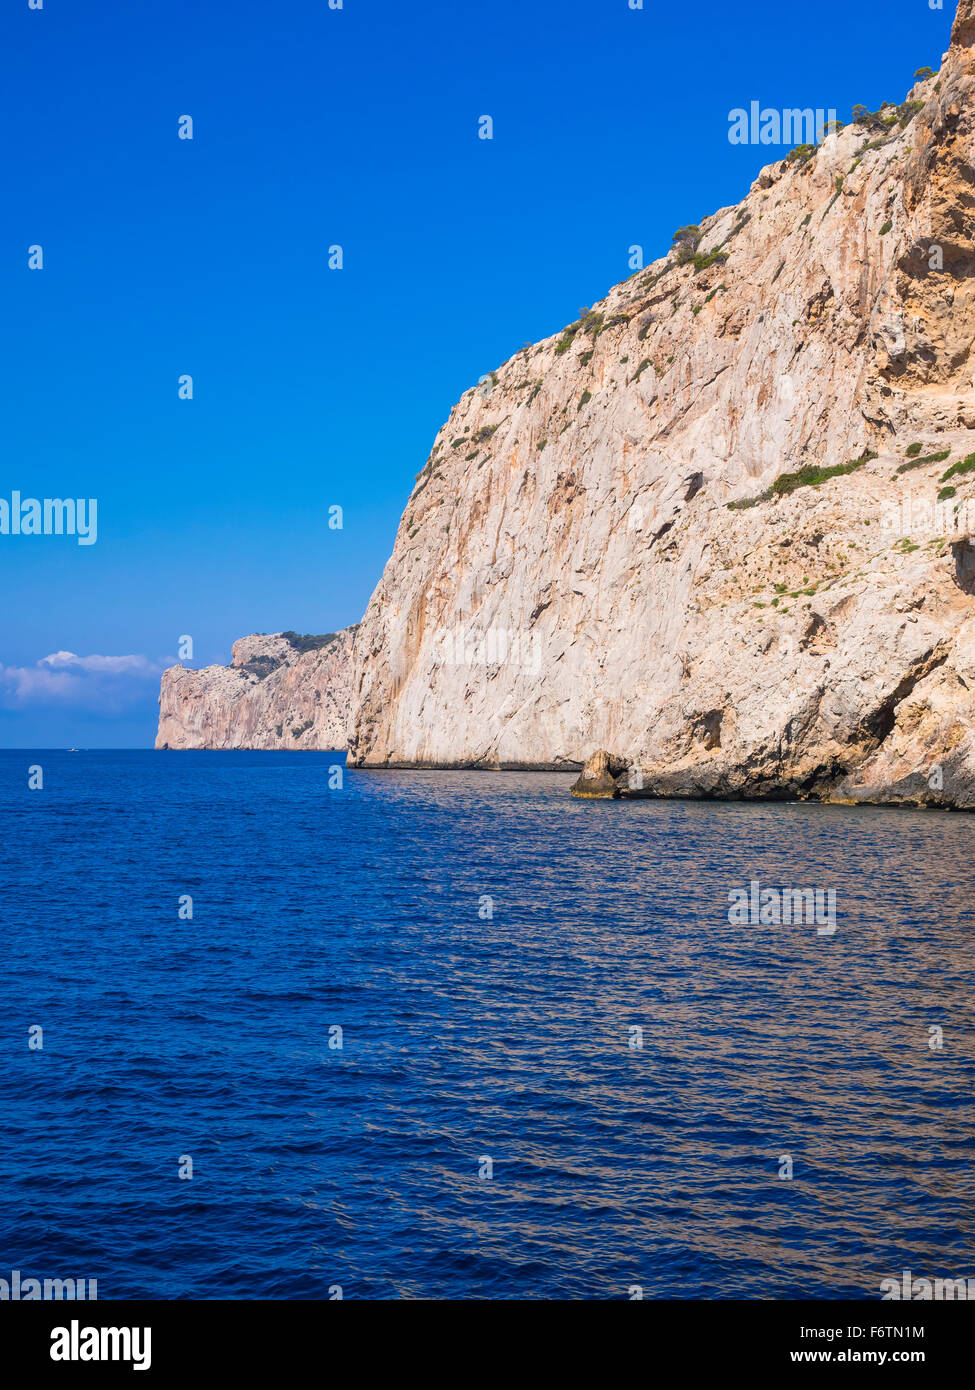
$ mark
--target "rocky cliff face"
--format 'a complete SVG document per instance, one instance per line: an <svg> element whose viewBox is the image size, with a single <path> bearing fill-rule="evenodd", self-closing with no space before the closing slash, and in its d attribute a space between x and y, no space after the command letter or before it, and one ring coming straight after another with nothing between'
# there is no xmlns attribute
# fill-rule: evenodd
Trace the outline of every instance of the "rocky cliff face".
<svg viewBox="0 0 975 1390"><path fill-rule="evenodd" d="M311 638L292 633L248 636L233 643L231 666L210 666L197 671L177 665L163 674L159 699L160 713L156 749L346 749L351 679L351 657L354 627L334 634Z"/></svg>
<svg viewBox="0 0 975 1390"><path fill-rule="evenodd" d="M741 205L720 210L683 234L668 257L635 274L560 334L515 354L484 387L466 392L439 433L401 521L396 545L357 634L349 761L355 764L576 766L596 747L629 765L620 782L643 793L791 796L975 805L975 554L969 538L975 483L975 387L971 349L975 326L975 0L963 0L941 72L916 84L903 105L885 108L764 169Z"/></svg>

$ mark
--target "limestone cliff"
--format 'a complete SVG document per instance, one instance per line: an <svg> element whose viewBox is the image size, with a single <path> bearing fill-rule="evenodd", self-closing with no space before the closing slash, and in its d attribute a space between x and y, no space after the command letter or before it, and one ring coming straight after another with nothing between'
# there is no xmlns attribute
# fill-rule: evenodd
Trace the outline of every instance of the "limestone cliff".
<svg viewBox="0 0 975 1390"><path fill-rule="evenodd" d="M337 633L313 638L292 633L258 634L240 639L233 644L231 665L192 670L178 665L163 673L159 700L160 712L156 749L346 749L354 627Z"/></svg>
<svg viewBox="0 0 975 1390"><path fill-rule="evenodd" d="M975 561L967 517L975 483L975 279L975 0L963 0L941 72L917 83L902 105L885 107L765 168L740 206L720 210L677 236L672 254L628 279L561 333L515 354L483 387L466 392L437 436L356 639L350 742L352 764L577 766L596 747L626 761L634 790L683 794L802 796L975 805Z"/></svg>

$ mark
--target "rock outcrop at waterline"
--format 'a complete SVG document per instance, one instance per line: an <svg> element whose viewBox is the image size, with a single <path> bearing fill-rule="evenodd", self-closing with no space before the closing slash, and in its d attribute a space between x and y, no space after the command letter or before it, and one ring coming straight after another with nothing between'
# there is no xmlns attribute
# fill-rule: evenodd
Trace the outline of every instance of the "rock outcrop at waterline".
<svg viewBox="0 0 975 1390"><path fill-rule="evenodd" d="M572 795L581 798L611 798L619 796L618 778L626 771L625 761L614 757L605 750L598 750L587 759L580 775L570 789Z"/></svg>
<svg viewBox="0 0 975 1390"><path fill-rule="evenodd" d="M680 233L670 256L635 274L559 334L517 354L454 407L411 494L390 559L357 634L349 750L352 765L578 766L592 748L612 750L651 794L817 797L971 805L975 799L975 559L967 524L975 478L975 202L974 198L975 0L964 0L941 72L917 83L901 106L882 108L763 170L745 200Z"/></svg>
<svg viewBox="0 0 975 1390"><path fill-rule="evenodd" d="M351 657L355 628L313 637L293 633L259 634L241 638L233 644L231 665L192 670L178 665L163 672L159 700L160 712L156 749L345 749L351 688Z"/></svg>

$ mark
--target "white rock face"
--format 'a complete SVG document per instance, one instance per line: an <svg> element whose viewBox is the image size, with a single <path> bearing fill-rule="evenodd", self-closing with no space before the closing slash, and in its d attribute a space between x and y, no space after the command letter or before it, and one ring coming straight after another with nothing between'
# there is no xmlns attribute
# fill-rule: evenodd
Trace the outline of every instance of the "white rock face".
<svg viewBox="0 0 975 1390"><path fill-rule="evenodd" d="M231 665L191 670L178 665L163 673L159 700L160 712L156 749L346 749L351 680L351 655L355 628L331 635L330 640L303 652L300 647L309 643L283 634L251 635L233 643Z"/></svg>
<svg viewBox="0 0 975 1390"><path fill-rule="evenodd" d="M975 554L968 540L975 471L941 476L975 449L972 340L975 335L975 243L972 218L975 0L964 0L942 72L914 86L911 106L829 136L811 158L781 161L765 169L742 204L705 217L684 250L627 279L575 325L504 363L491 389L467 391L442 427L401 521L394 550L356 636L349 761L359 765L577 766L597 747L628 760L644 791L671 794L801 796L975 805ZM782 475L856 462L869 450L877 456L833 477L790 490ZM949 457L897 472L915 441L921 458L948 450Z"/></svg>

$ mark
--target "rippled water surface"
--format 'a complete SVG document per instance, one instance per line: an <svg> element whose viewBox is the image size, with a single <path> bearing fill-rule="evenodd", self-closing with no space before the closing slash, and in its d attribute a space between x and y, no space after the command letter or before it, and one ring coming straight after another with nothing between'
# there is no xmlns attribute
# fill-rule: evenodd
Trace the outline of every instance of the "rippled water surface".
<svg viewBox="0 0 975 1390"><path fill-rule="evenodd" d="M328 788L337 755L253 753L5 752L0 755L3 987L0 999L0 1276L97 1277L100 1297L325 1297L338 1284L346 1297L624 1297L638 1284L646 1297L875 1297L886 1274L975 1277L975 1023L972 1018L975 819L945 813L768 804L572 802L565 774L345 772L343 788ZM755 878L763 885L837 889L837 928L729 925L729 890ZM43 764L45 789L27 790L29 763ZM43 1026L43 1051L27 1048L30 1026ZM177 918L181 894L193 896L193 920ZM178 1179L180 1156L192 1156L193 1180Z"/></svg>

